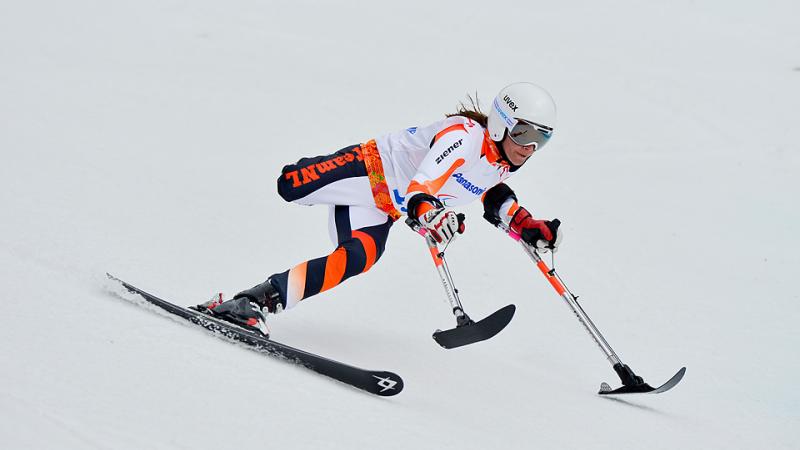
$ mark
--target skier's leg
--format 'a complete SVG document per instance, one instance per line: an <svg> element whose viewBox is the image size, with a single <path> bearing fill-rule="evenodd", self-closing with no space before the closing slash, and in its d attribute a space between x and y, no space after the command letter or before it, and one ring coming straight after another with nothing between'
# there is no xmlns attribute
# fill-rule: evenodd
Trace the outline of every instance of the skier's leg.
<svg viewBox="0 0 800 450"><path fill-rule="evenodd" d="M300 301L336 286L348 278L368 271L379 259L383 254L389 231L393 222L385 213L374 208L351 206L333 206L332 223L338 243L336 249L328 255L303 262L284 272L273 275L266 282L250 290L261 290L262 286L268 289L273 288L278 292L283 309L294 307ZM250 293L246 291L236 296Z"/></svg>
<svg viewBox="0 0 800 450"><path fill-rule="evenodd" d="M284 272L272 276L264 282L238 294L220 309L217 301L202 306L208 310L219 311L231 316L225 318L232 321L251 320L253 314L258 316L259 323L263 322L260 309L273 313L295 306L299 301L335 286L348 278L368 270L382 255L393 219L388 214L399 215L390 202L379 202L374 191L385 192L387 187L373 186L372 178L383 180L383 170L379 163L372 162L368 173L367 164L361 146L353 145L332 154L311 158L303 158L295 164L285 166L277 182L278 192L285 200L305 205L322 204L330 205L331 211L330 223L332 239L338 247L329 255L304 262ZM375 154L374 143L368 150ZM249 311L254 308L260 311Z"/></svg>
<svg viewBox="0 0 800 450"><path fill-rule="evenodd" d="M285 201L306 205L375 205L366 168L360 147L355 145L344 148L333 154L309 158L302 158L296 163L285 166L277 181L277 188L280 195Z"/></svg>

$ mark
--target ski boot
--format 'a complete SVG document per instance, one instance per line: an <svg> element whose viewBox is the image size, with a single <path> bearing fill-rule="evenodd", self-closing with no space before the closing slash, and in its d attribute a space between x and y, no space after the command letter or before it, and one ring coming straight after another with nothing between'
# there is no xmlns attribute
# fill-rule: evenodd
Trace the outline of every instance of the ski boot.
<svg viewBox="0 0 800 450"><path fill-rule="evenodd" d="M257 332L265 336L269 337L269 330L265 322L265 313L279 313L284 309L278 292L268 280L263 283L236 295L233 299L224 301L221 293L217 295L208 302L199 305L194 309L235 324L248 330Z"/></svg>

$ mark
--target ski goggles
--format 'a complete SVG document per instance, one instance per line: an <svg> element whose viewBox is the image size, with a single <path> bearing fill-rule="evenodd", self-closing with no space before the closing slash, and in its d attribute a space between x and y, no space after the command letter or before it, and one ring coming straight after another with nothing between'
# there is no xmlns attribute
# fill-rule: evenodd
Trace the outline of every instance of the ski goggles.
<svg viewBox="0 0 800 450"><path fill-rule="evenodd" d="M520 119L517 119L517 122L509 132L509 136L514 143L521 146L529 146L533 145L535 150L544 145L549 140L553 132L553 128Z"/></svg>

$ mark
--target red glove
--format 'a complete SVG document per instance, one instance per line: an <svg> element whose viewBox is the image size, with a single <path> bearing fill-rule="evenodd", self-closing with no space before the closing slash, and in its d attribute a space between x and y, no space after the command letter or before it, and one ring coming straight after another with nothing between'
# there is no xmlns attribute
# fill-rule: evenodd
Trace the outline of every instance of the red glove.
<svg viewBox="0 0 800 450"><path fill-rule="evenodd" d="M561 220L555 219L551 221L534 219L526 208L520 207L512 217L510 225L511 230L520 235L523 241L530 245L540 249L550 249L555 252L562 238L562 234L559 228Z"/></svg>

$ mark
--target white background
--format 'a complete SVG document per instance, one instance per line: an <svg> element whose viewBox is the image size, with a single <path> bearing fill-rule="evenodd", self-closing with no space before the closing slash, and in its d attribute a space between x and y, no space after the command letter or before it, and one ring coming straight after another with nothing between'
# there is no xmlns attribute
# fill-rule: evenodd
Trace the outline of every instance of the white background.
<svg viewBox="0 0 800 450"><path fill-rule="evenodd" d="M0 438L3 448L63 448L554 449L797 448L800 437L798 246L800 56L796 1L550 2L308 2L147 0L137 1L1 1L0 14ZM503 85L523 79L545 86L558 102L559 122L553 140L510 181L522 203L540 217L560 217L566 236L555 264L619 355L651 384L660 384L684 364L689 369L682 384L665 395L614 400L595 395L601 381L619 384L602 354L519 248L483 221L479 204L467 208L468 230L447 253L467 310L477 319L512 301L519 309L509 327L490 341L455 350L440 349L429 335L454 324L423 242L400 223L393 228L384 258L372 270L271 320L274 339L363 367L397 371L407 384L399 397L377 398L297 367L226 343L118 298L104 277L106 270L182 305L198 303L220 290L232 294L302 260L329 253L325 209L284 204L274 190L281 166L393 131L438 120L475 90L485 106Z"/></svg>

